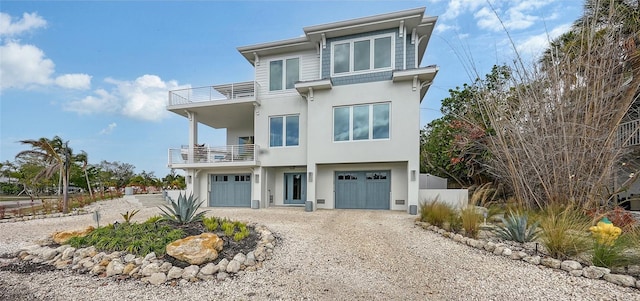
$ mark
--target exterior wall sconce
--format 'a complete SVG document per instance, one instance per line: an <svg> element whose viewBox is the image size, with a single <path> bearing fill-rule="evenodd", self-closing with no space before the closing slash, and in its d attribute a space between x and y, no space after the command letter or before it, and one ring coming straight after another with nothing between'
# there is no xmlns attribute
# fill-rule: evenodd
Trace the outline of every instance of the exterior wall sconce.
<svg viewBox="0 0 640 301"><path fill-rule="evenodd" d="M416 170L411 170L411 181L416 181Z"/></svg>
<svg viewBox="0 0 640 301"><path fill-rule="evenodd" d="M308 172L308 182L313 182L313 174L314 176L313 172Z"/></svg>
<svg viewBox="0 0 640 301"><path fill-rule="evenodd" d="M190 184L192 183L192 177L193 176L189 175L187 177L187 183Z"/></svg>
<svg viewBox="0 0 640 301"><path fill-rule="evenodd" d="M256 174L254 175L255 183L259 183L259 176L261 175L258 174Z"/></svg>

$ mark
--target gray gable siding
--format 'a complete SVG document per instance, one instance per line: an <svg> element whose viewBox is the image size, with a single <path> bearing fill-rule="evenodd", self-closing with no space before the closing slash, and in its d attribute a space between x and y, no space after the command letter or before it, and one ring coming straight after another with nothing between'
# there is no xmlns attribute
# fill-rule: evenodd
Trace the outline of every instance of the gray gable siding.
<svg viewBox="0 0 640 301"><path fill-rule="evenodd" d="M389 33L395 33L395 65L394 70L402 70L404 63L404 58L403 43L406 38L398 38L398 28L391 29L382 30L359 34L327 39L327 47L322 52L322 79L331 78L333 86L363 83L378 81L391 80L392 78L392 71L371 72L371 73L347 76L331 77L331 45L334 43L346 40ZM409 50L407 47L407 54L409 59ZM413 65L406 64L408 67ZM411 49L411 53L413 53L413 49Z"/></svg>

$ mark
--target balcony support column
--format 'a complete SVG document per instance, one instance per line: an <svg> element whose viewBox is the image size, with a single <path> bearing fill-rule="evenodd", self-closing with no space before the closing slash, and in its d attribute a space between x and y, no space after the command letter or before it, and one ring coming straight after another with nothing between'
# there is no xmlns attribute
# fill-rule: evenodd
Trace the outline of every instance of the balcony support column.
<svg viewBox="0 0 640 301"><path fill-rule="evenodd" d="M195 146L198 142L198 126L197 117L195 113L194 112L186 111L187 115L188 115L189 125L189 134L188 157L188 162L190 163L194 163L195 147Z"/></svg>

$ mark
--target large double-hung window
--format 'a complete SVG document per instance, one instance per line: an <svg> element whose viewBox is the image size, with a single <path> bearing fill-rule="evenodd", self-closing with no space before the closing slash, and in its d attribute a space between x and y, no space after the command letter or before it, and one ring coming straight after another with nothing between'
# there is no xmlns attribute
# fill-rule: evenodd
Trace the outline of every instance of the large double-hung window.
<svg viewBox="0 0 640 301"><path fill-rule="evenodd" d="M332 75L346 75L374 71L389 70L393 68L393 63L394 51L393 44L394 38L392 34L386 34L369 37L336 42L332 44Z"/></svg>
<svg viewBox="0 0 640 301"><path fill-rule="evenodd" d="M375 104L369 104L334 107L334 141L353 141L366 140L389 139L390 135L390 103L377 103Z"/></svg>
<svg viewBox="0 0 640 301"><path fill-rule="evenodd" d="M274 116L270 117L269 129L270 133L270 141L269 143L270 147L295 146L299 146L299 115L287 115L285 116Z"/></svg>
<svg viewBox="0 0 640 301"><path fill-rule="evenodd" d="M289 58L291 59L276 60L270 61L269 70L269 91L276 91L286 89L293 89L296 82L299 81L299 58Z"/></svg>

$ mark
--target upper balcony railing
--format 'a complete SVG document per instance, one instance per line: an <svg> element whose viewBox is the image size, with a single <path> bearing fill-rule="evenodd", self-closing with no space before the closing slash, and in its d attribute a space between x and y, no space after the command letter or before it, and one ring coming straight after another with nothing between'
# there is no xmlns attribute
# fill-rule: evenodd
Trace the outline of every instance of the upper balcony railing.
<svg viewBox="0 0 640 301"><path fill-rule="evenodd" d="M635 146L640 145L640 120L635 120L621 124L618 128L618 141L624 146Z"/></svg>
<svg viewBox="0 0 640 301"><path fill-rule="evenodd" d="M253 81L244 82L220 85L182 89L169 91L169 106L175 105L186 104L197 102L218 101L238 100L250 98L257 99L258 83Z"/></svg>
<svg viewBox="0 0 640 301"><path fill-rule="evenodd" d="M243 145L237 145L215 146L211 147L205 146L195 146L193 152L193 156L189 156L189 147L185 145L178 149L169 149L168 156L168 162L169 166L176 164L198 164L202 163L206 164L237 163L250 163L256 161L259 147L254 144L245 144Z"/></svg>

